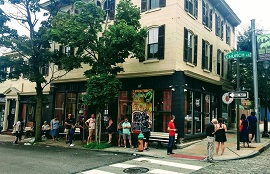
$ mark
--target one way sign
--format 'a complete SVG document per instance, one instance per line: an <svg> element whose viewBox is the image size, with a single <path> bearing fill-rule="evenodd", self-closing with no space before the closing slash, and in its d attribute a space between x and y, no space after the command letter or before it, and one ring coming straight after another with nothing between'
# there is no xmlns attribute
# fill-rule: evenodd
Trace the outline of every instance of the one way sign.
<svg viewBox="0 0 270 174"><path fill-rule="evenodd" d="M245 99L249 97L248 94L248 92L246 91L238 91L236 92L229 92L228 95L229 93L229 98L240 99Z"/></svg>

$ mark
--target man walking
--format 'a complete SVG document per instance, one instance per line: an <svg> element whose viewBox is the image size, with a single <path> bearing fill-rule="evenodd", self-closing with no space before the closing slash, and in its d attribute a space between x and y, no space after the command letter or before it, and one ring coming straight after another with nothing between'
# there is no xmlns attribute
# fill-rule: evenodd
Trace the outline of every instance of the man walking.
<svg viewBox="0 0 270 174"><path fill-rule="evenodd" d="M175 130L175 125L174 123L175 117L173 114L171 117L171 120L168 124L169 140L169 141L167 149L167 155L174 154L172 151L173 149L175 138L175 133L177 130L176 128Z"/></svg>
<svg viewBox="0 0 270 174"><path fill-rule="evenodd" d="M218 122L217 119L213 119L207 126L206 128L207 142L207 161L212 163L213 162L214 148L215 137L214 136L215 128L215 124L219 123Z"/></svg>
<svg viewBox="0 0 270 174"><path fill-rule="evenodd" d="M14 126L15 126L16 133L16 137L15 140L13 144L18 144L18 140L19 142L21 140L22 132L22 121L21 123L22 119L20 117Z"/></svg>
<svg viewBox="0 0 270 174"><path fill-rule="evenodd" d="M251 115L247 117L247 119L249 123L248 129L249 137L249 143L251 143L251 142L254 137L256 133L257 127L257 117L255 116L256 114L255 112L251 112Z"/></svg>

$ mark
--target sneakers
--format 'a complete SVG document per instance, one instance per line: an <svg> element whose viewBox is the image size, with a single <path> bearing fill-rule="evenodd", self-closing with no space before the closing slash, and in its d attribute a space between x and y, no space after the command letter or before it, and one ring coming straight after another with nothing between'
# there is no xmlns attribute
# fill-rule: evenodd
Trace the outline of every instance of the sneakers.
<svg viewBox="0 0 270 174"><path fill-rule="evenodd" d="M70 144L71 147L75 146L73 145L75 144Z"/></svg>

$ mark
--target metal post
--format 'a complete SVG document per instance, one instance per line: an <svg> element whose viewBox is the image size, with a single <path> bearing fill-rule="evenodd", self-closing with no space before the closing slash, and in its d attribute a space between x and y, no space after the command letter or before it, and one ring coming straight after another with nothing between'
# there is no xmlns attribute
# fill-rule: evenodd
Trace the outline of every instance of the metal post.
<svg viewBox="0 0 270 174"><path fill-rule="evenodd" d="M255 19L252 19L251 22L252 40L252 53L253 65L253 69L254 87L254 99L255 105L254 110L256 114L257 120L258 120L257 123L256 135L255 138L257 143L260 143L260 136L259 123L260 125L258 110L258 85L257 62L256 44L255 26Z"/></svg>
<svg viewBox="0 0 270 174"><path fill-rule="evenodd" d="M263 66L265 70L265 79L266 77L265 82L265 110L264 125L264 131L262 135L262 137L269 137L268 130L268 124L267 109L268 93L268 89L267 84L268 74L267 70L269 67L269 63L268 61L264 61L263 64Z"/></svg>
<svg viewBox="0 0 270 174"><path fill-rule="evenodd" d="M236 102L237 107L236 120L237 118L236 122L237 126L236 125L237 129L237 150L240 150L240 140L239 125L240 124L239 111L240 99L237 99ZM240 91L240 69L239 71L240 67L239 65L240 63L240 58L237 58L237 87L236 91Z"/></svg>

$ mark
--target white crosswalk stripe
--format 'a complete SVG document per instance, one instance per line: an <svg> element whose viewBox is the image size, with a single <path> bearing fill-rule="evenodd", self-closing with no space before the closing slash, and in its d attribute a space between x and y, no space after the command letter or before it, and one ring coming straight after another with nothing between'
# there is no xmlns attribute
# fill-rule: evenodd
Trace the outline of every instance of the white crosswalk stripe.
<svg viewBox="0 0 270 174"><path fill-rule="evenodd" d="M149 174L186 174L191 173L204 167L208 164L206 163L207 164L200 163L203 165L194 165L194 163L190 162L183 162L181 159L181 163L179 160L161 159L154 158L148 157L142 157L135 159L131 160L120 163L118 163L107 166L102 167L95 169L82 172L79 174L125 174L124 170L126 169L139 168L149 169L150 170L146 173ZM190 163L192 164L187 164Z"/></svg>

